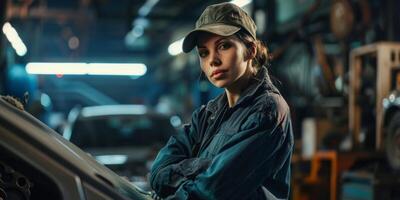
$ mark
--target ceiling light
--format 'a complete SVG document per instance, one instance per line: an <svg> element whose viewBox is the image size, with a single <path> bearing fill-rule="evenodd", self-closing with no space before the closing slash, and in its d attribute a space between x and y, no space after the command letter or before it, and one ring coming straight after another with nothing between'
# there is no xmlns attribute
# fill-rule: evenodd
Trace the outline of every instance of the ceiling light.
<svg viewBox="0 0 400 200"><path fill-rule="evenodd" d="M8 22L7 22L3 25L2 30L8 40L11 44L11 45L19 56L23 56L27 53L27 49L25 45L19 36L18 32L16 31L12 25Z"/></svg>
<svg viewBox="0 0 400 200"><path fill-rule="evenodd" d="M106 165L114 165L123 164L127 162L128 158L128 156L124 155L102 155L100 156L95 156L95 159L100 163Z"/></svg>
<svg viewBox="0 0 400 200"><path fill-rule="evenodd" d="M251 0L233 0L229 2L232 3L240 7L243 7L251 3L253 1Z"/></svg>
<svg viewBox="0 0 400 200"><path fill-rule="evenodd" d="M26 69L27 73L32 74L51 74L60 75L58 74L67 75L117 75L138 76L142 76L146 74L147 68L145 64L139 63L47 63L31 62L26 65Z"/></svg>
<svg viewBox="0 0 400 200"><path fill-rule="evenodd" d="M144 30L148 27L149 23L148 19L145 18L151 11L155 5L160 1L158 0L147 0L143 6L138 10L139 17L134 20L132 26L133 24L133 28L126 34L125 39L125 44L128 46L133 46L138 38L140 38L143 34Z"/></svg>
<svg viewBox="0 0 400 200"><path fill-rule="evenodd" d="M87 64L87 74L92 75L123 75L138 76L142 76L146 73L147 69L146 65L145 65L141 63L91 63Z"/></svg>
<svg viewBox="0 0 400 200"><path fill-rule="evenodd" d="M93 117L100 116L119 115L142 115L148 112L146 106L142 105L117 105L119 106L111 105L103 105L101 106L96 106L86 107L82 109L82 113L81 113L83 117Z"/></svg>
<svg viewBox="0 0 400 200"><path fill-rule="evenodd" d="M155 5L157 4L159 0L147 0L144 5L140 8L138 12L140 16L147 16Z"/></svg>
<svg viewBox="0 0 400 200"><path fill-rule="evenodd" d="M179 54L182 53L182 46L184 38L183 38L179 40L174 42L173 43L169 45L168 50L169 54L174 56Z"/></svg>
<svg viewBox="0 0 400 200"><path fill-rule="evenodd" d="M32 74L59 74L78 75L82 75L86 74L86 63L39 63L31 62L33 63L29 63L26 65L26 69L27 73Z"/></svg>

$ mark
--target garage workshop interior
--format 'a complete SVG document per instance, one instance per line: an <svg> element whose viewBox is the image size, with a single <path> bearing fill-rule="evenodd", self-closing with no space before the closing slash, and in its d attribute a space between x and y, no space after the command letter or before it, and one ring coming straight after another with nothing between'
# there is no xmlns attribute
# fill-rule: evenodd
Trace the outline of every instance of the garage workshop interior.
<svg viewBox="0 0 400 200"><path fill-rule="evenodd" d="M267 67L271 80L289 106L294 143L290 160L288 200L400 200L400 0L234 0L230 1L196 0L0 0L0 200L59 199L71 200L112 199L160 199L150 181L152 166L157 155L170 139L186 133L187 124L191 123L192 113L226 91L215 86L202 71L202 45L185 54L182 48L184 38L194 27L197 19L209 5L228 2L244 10L254 21L257 28L256 35L267 47L271 60ZM226 172L220 188L237 175ZM240 171L247 163L233 163ZM188 179L194 182L201 179L201 175L196 175ZM200 168L200 162L193 164Z"/></svg>

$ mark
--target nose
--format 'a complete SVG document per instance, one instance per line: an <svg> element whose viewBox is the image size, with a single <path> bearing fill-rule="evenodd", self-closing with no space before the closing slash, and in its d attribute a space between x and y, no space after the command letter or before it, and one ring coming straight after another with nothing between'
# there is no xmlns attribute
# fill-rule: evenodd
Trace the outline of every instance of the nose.
<svg viewBox="0 0 400 200"><path fill-rule="evenodd" d="M214 67L217 66L221 65L222 62L221 61L217 52L212 52L210 56L210 66Z"/></svg>

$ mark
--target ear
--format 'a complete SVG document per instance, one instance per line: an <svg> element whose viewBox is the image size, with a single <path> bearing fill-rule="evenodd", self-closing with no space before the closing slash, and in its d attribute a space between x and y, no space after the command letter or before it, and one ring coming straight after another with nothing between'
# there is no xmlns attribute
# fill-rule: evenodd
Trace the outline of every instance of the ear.
<svg viewBox="0 0 400 200"><path fill-rule="evenodd" d="M251 43L250 47L247 49L246 58L244 59L249 60L250 60L256 57L257 53L256 43L255 45L255 43Z"/></svg>

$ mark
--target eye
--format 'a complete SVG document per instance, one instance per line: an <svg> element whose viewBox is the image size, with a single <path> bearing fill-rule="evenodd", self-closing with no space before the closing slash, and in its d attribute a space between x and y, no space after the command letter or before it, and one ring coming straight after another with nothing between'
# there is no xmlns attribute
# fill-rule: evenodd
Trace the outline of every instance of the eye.
<svg viewBox="0 0 400 200"><path fill-rule="evenodd" d="M199 52L198 53L201 58L203 58L207 56L208 54L209 53L205 50L199 50Z"/></svg>
<svg viewBox="0 0 400 200"><path fill-rule="evenodd" d="M223 50L229 49L232 45L230 43L226 42L223 42L219 44L218 49Z"/></svg>

